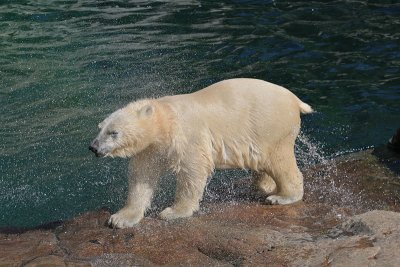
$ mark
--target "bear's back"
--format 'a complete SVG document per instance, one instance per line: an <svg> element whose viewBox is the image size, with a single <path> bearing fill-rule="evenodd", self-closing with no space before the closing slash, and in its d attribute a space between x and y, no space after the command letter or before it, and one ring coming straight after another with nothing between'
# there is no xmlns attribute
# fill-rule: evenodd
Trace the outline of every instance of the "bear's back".
<svg viewBox="0 0 400 267"><path fill-rule="evenodd" d="M203 89L190 94L184 94L164 97L159 100L170 103L178 113L182 114L189 113L194 116L201 113L203 116L208 113L212 116L220 115L225 116L237 116L244 113L269 114L269 117L279 111L279 113L287 113L300 114L299 101L297 97L291 92L285 88L262 80L243 78L236 78L222 81L211 85Z"/></svg>
<svg viewBox="0 0 400 267"><path fill-rule="evenodd" d="M181 125L185 125L185 132L191 132L194 136L208 128L214 135L242 139L250 134L260 136L268 135L270 139L277 140L283 135L289 134L293 129L293 127L298 128L300 123L300 111L298 98L288 90L277 85L260 80L254 79L239 78L221 81L194 93L170 96L159 99L160 101L169 103L169 104L175 112L177 119Z"/></svg>

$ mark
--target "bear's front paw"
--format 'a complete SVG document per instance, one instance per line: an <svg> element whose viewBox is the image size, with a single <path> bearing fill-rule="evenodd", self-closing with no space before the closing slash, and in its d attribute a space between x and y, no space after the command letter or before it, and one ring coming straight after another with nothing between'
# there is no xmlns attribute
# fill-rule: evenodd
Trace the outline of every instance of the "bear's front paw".
<svg viewBox="0 0 400 267"><path fill-rule="evenodd" d="M193 212L191 209L178 209L170 207L169 207L165 209L159 215L161 219L168 220L172 220L180 218L188 217L192 216Z"/></svg>
<svg viewBox="0 0 400 267"><path fill-rule="evenodd" d="M135 211L128 208L123 208L115 214L113 214L110 218L108 222L108 224L114 228L120 228L120 229L132 227L140 221L144 216L144 214L139 212L135 212Z"/></svg>

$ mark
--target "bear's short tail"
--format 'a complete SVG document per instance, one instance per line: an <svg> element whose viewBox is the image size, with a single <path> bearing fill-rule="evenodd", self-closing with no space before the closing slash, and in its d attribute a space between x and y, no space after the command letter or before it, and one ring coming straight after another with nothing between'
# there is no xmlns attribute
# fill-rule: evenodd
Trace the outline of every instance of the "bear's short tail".
<svg viewBox="0 0 400 267"><path fill-rule="evenodd" d="M305 103L300 100L299 99L299 104L300 112L303 114L308 114L314 112L314 111L311 107L311 106Z"/></svg>

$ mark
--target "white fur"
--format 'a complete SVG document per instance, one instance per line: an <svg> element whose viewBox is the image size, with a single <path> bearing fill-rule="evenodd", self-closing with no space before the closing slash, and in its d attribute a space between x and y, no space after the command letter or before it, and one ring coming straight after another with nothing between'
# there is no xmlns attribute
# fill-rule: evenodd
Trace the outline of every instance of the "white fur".
<svg viewBox="0 0 400 267"><path fill-rule="evenodd" d="M142 219L145 211L149 206L160 176L168 170L173 170L178 178L174 205L161 212L160 217L167 220L191 216L198 208L208 178L216 168L244 168L253 170L255 183L259 190L265 193L272 204L288 204L303 199L303 178L296 164L294 153L294 143L300 129L300 113L312 113L311 107L301 101L287 89L264 81L252 79L233 79L220 82L192 94L169 96L157 99L147 99L134 102L113 113L98 126L102 129L97 138L100 154L107 156L132 157L130 164L130 177L129 194L126 206L117 213L111 216L109 223L113 226L119 228L131 227Z"/></svg>

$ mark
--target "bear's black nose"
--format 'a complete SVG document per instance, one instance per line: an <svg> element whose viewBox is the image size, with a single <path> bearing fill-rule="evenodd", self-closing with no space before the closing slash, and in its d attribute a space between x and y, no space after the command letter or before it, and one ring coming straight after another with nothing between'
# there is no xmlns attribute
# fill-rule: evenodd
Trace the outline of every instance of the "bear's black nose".
<svg viewBox="0 0 400 267"><path fill-rule="evenodd" d="M98 152L99 144L99 143L97 139L95 139L89 147L89 150L95 153L97 157Z"/></svg>
<svg viewBox="0 0 400 267"><path fill-rule="evenodd" d="M96 148L92 146L89 146L89 150L95 153L96 155L97 153L98 152Z"/></svg>
<svg viewBox="0 0 400 267"><path fill-rule="evenodd" d="M93 152L94 154L95 152L96 157L102 157L105 155L101 153L100 154L99 147L99 142L96 138L89 147L89 150Z"/></svg>

